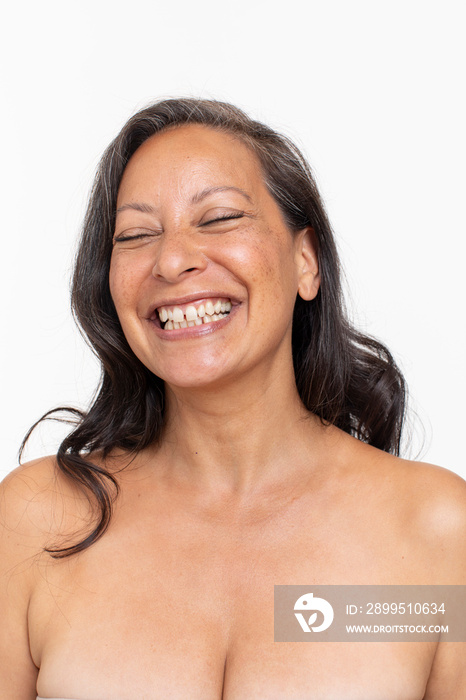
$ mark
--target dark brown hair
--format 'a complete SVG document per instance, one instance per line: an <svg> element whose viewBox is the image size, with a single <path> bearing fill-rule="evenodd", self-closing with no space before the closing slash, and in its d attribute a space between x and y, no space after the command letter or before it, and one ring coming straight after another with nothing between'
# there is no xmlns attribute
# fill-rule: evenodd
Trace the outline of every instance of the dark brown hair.
<svg viewBox="0 0 466 700"><path fill-rule="evenodd" d="M96 527L83 541L68 547L46 550L56 557L64 557L83 550L103 535L110 521L113 501L119 491L116 477L91 461L89 454L98 451L105 457L117 446L134 454L160 438L164 420L164 388L162 380L150 372L133 354L122 331L109 290L109 271L118 190L124 169L137 148L153 134L185 124L200 124L235 135L251 148L260 162L267 187L279 206L292 232L312 225L317 236L321 284L317 297L313 301L296 300L293 319L292 348L297 389L305 408L327 422L382 450L398 454L405 411L405 382L388 349L378 341L357 331L347 319L342 298L340 266L333 234L312 174L303 156L291 141L263 124L251 119L239 109L223 102L194 99L170 99L155 103L133 116L110 145L101 159L91 194L76 260L72 289L72 308L76 320L101 363L101 382L91 406L86 413L66 408L48 412L42 419L57 416L57 411L71 411L78 423L60 445L57 455L58 468L83 487L99 510Z"/></svg>

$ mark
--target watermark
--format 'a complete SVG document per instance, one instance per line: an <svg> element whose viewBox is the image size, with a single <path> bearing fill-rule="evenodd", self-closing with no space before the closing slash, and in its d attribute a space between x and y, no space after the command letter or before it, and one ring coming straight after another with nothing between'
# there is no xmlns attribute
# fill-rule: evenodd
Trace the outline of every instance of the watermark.
<svg viewBox="0 0 466 700"><path fill-rule="evenodd" d="M276 585L274 593L274 642L421 642L435 642L439 641L466 642L466 586L389 586L286 585Z"/></svg>

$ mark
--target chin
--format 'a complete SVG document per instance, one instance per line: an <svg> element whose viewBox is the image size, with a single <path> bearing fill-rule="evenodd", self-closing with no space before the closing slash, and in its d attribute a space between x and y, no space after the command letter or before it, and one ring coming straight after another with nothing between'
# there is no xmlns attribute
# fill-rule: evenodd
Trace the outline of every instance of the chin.
<svg viewBox="0 0 466 700"><path fill-rule="evenodd" d="M176 389L199 389L204 387L208 391L216 385L220 387L226 383L231 375L225 371L225 367L219 367L218 358L215 363L206 363L201 367L198 362L195 365L191 362L171 368L160 368L154 373L161 378L167 386Z"/></svg>
<svg viewBox="0 0 466 700"><path fill-rule="evenodd" d="M220 390L224 387L227 381L224 377L218 377L218 378L210 376L206 377L202 376L194 377L181 377L166 379L164 381L167 387L172 389L175 393L179 390L195 391L202 390L209 392L217 388Z"/></svg>

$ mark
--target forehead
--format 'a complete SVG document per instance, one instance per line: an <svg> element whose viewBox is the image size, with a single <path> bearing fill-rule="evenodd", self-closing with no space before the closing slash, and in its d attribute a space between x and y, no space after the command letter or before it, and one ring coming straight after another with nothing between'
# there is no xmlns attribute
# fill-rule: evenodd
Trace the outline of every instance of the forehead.
<svg viewBox="0 0 466 700"><path fill-rule="evenodd" d="M118 197L119 202L129 196L133 196L147 188L167 186L193 190L206 183L224 186L233 185L252 192L265 189L259 160L252 150L241 140L232 134L201 125L195 124L172 128L150 137L137 149L126 166L120 185Z"/></svg>

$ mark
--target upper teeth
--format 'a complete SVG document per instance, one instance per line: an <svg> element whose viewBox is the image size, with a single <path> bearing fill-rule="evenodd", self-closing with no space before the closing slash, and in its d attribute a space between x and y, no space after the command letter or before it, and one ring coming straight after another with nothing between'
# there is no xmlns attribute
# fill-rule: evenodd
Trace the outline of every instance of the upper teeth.
<svg viewBox="0 0 466 700"><path fill-rule="evenodd" d="M185 324L196 325L203 322L205 318L204 323L209 321L216 320L230 312L232 306L231 301L219 300L215 301L209 300L202 303L197 307L193 304L188 305L184 310L179 306L171 307L162 307L157 310L161 323L172 322L178 324L174 327L177 328L179 323L184 325L180 327L185 327ZM167 330L172 328L171 326Z"/></svg>

